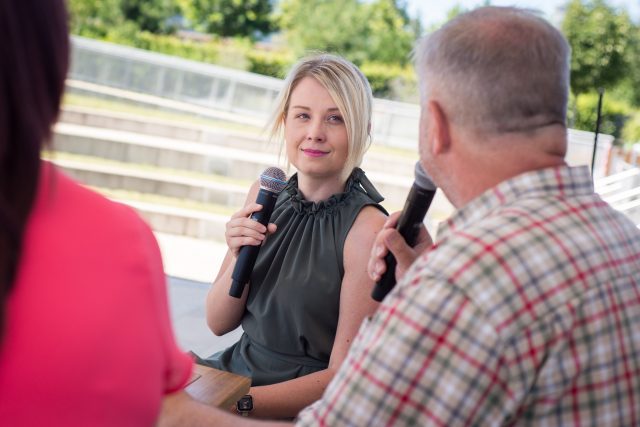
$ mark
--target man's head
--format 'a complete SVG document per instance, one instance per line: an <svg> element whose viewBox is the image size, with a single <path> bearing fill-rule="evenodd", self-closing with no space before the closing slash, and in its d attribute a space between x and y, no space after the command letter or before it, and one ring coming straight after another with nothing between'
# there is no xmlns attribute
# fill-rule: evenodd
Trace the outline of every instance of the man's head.
<svg viewBox="0 0 640 427"><path fill-rule="evenodd" d="M529 12L514 8L498 7L483 7L457 17L423 40L417 50L417 68L420 78L422 103L433 95L441 99L442 105L455 122L488 134L525 130L554 123L565 124L569 82L569 46L561 33L547 22Z"/></svg>
<svg viewBox="0 0 640 427"><path fill-rule="evenodd" d="M510 140L526 140L542 129L555 128L564 130L569 83L570 48L561 33L547 22L528 11L504 7L483 7L457 17L421 41L416 50L416 67L420 80L421 104L423 111L421 122L421 156L433 178L446 181L437 165L432 165L433 139L442 139L443 124L446 138L473 137L475 147L489 153L499 148L487 141L503 140L508 136ZM565 148L558 146L554 150L563 155ZM567 141L558 141L559 146ZM443 123L435 123L442 118Z"/></svg>

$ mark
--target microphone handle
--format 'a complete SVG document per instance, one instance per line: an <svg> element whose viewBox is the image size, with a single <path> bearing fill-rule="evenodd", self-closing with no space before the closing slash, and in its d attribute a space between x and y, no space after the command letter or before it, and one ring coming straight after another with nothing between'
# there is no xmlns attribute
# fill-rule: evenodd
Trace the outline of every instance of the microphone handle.
<svg viewBox="0 0 640 427"><path fill-rule="evenodd" d="M232 283L229 291L229 295L236 298L241 298L245 286L248 282L257 258L261 245L245 245L240 248L234 269L232 275ZM252 213L251 218L265 226L267 225L279 194L261 188L255 202L262 205L262 210Z"/></svg>
<svg viewBox="0 0 640 427"><path fill-rule="evenodd" d="M436 190L425 189L418 186L414 183L407 198L406 202L397 224L396 228L409 246L414 247L427 211L434 197ZM372 293L372 298L380 303L396 284L395 273L397 262L390 250L385 257L384 260L387 267L385 272L376 284Z"/></svg>

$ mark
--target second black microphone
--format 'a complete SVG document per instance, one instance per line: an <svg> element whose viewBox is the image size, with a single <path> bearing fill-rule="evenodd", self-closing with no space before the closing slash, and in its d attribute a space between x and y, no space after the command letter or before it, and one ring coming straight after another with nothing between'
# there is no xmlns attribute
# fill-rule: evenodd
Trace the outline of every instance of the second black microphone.
<svg viewBox="0 0 640 427"><path fill-rule="evenodd" d="M437 190L431 179L425 172L418 161L415 167L415 180L405 203L405 205L397 223L396 228L409 246L414 246L427 211ZM393 254L389 251L385 258L386 270L380 279L376 284L372 292L372 298L380 303L396 284L395 271L397 262Z"/></svg>
<svg viewBox="0 0 640 427"><path fill-rule="evenodd" d="M269 167L260 175L260 189L257 196L256 203L262 205L262 210L252 213L251 218L265 226L267 226L279 194L286 187L286 175L281 169L274 167ZM232 275L232 283L229 291L229 295L236 298L240 298L249 279L252 272L261 246L247 245L241 247L239 251Z"/></svg>

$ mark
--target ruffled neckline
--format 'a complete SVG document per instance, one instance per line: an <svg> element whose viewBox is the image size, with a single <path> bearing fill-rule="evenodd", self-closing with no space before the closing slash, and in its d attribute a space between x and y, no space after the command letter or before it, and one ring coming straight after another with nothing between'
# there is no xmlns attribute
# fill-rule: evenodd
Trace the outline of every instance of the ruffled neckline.
<svg viewBox="0 0 640 427"><path fill-rule="evenodd" d="M334 194L324 200L316 202L306 200L298 188L298 178L297 173L290 178L285 189L289 195L290 200L295 211L299 213L315 214L330 213L335 209L343 204L353 195L355 191L360 191L368 195L374 202L378 203L383 200L382 196L376 190L360 168L355 168L347 180L344 192Z"/></svg>

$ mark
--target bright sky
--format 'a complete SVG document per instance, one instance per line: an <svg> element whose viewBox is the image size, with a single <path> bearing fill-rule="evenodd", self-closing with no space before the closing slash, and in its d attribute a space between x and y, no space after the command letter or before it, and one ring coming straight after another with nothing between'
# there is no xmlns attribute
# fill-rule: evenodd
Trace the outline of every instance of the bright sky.
<svg viewBox="0 0 640 427"><path fill-rule="evenodd" d="M447 16L447 12L458 4L467 10L484 4L485 0L460 0L456 1L430 0L407 0L409 12L414 16L420 16L425 28L428 29L431 25L444 22ZM568 0L492 0L490 4L498 6L516 6L540 10L549 21L554 24L559 24L562 17L562 7L570 1ZM640 18L640 1L634 0L606 0L609 5L626 9L630 14L634 21L638 22Z"/></svg>

